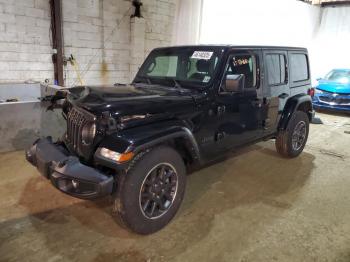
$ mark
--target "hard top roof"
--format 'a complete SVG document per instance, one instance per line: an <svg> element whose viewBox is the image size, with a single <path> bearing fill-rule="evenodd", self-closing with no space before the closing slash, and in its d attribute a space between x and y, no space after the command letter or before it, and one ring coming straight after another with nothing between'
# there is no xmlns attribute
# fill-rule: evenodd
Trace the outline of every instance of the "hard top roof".
<svg viewBox="0 0 350 262"><path fill-rule="evenodd" d="M279 46L256 45L182 45L180 46L172 46L156 48L156 50L166 49L175 48L204 48L223 49L227 50L232 49L260 49L273 50L271 49L280 50L288 50L303 51L307 51L307 49L302 47Z"/></svg>

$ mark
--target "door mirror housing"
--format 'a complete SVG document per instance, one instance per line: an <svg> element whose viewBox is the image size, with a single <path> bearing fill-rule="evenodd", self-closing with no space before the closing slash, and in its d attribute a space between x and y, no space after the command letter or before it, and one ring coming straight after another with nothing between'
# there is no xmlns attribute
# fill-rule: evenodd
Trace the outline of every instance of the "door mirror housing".
<svg viewBox="0 0 350 262"><path fill-rule="evenodd" d="M245 83L245 75L243 74L237 74L235 75L229 74L226 75L225 86L225 91L230 92L238 93L244 91Z"/></svg>

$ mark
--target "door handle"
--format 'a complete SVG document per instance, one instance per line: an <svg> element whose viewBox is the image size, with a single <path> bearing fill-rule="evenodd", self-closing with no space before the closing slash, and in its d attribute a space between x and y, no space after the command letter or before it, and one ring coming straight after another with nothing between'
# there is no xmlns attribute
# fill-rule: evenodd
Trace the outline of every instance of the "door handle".
<svg viewBox="0 0 350 262"><path fill-rule="evenodd" d="M256 107L261 107L262 105L261 101L259 100L255 100L251 102L252 105Z"/></svg>
<svg viewBox="0 0 350 262"><path fill-rule="evenodd" d="M217 133L216 133L215 137L215 141L218 141L222 140L225 136L226 135L225 132L219 132Z"/></svg>
<svg viewBox="0 0 350 262"><path fill-rule="evenodd" d="M278 96L279 98L284 99L290 96L286 93L283 93Z"/></svg>
<svg viewBox="0 0 350 262"><path fill-rule="evenodd" d="M224 114L226 110L226 107L224 106L218 106L217 109L217 115L220 116Z"/></svg>

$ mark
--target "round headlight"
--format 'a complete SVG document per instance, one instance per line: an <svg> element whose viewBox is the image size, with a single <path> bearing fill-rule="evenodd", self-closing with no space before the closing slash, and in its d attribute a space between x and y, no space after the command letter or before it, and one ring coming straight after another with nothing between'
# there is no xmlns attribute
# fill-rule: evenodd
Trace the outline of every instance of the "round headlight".
<svg viewBox="0 0 350 262"><path fill-rule="evenodd" d="M89 123L85 124L82 130L82 143L85 145L89 145L93 142L96 132L96 124L94 123Z"/></svg>

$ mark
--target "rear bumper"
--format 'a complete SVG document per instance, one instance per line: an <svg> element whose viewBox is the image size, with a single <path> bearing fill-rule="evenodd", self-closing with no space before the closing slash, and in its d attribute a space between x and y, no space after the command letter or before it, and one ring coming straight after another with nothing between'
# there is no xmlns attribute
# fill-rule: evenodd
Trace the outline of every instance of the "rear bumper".
<svg viewBox="0 0 350 262"><path fill-rule="evenodd" d="M26 151L26 158L32 165L36 166L41 175L49 179L54 186L61 191L67 194L78 198L87 199L96 199L113 193L114 179L112 176L108 176L95 169L81 163L78 158L74 156L70 156L65 148L57 144L54 144L49 138L44 138L36 141L29 150Z"/></svg>

